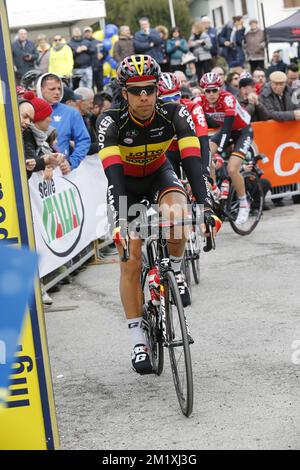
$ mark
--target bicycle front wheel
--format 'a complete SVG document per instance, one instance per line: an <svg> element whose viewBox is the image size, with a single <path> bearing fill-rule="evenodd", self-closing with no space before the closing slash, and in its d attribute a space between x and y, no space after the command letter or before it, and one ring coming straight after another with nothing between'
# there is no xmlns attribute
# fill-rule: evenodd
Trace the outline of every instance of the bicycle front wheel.
<svg viewBox="0 0 300 470"><path fill-rule="evenodd" d="M232 187L228 200L227 207L230 224L234 231L238 234L244 236L249 235L255 229L259 222L262 214L264 198L263 190L258 175L252 172L246 172L242 174L244 179L247 199L250 208L250 212L248 220L244 224L240 225L236 223L239 210L239 200L235 189Z"/></svg>
<svg viewBox="0 0 300 470"><path fill-rule="evenodd" d="M189 332L177 284L173 272L168 271L164 282L166 325L167 344L176 392L182 412L188 418L192 412L193 406L193 380L191 359L190 346L192 342Z"/></svg>

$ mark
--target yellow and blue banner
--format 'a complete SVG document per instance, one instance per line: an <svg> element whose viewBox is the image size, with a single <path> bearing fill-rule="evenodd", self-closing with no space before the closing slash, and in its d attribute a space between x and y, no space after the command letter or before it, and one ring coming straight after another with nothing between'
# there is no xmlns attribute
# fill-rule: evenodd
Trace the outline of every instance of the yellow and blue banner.
<svg viewBox="0 0 300 470"><path fill-rule="evenodd" d="M9 394L4 403L0 408L0 450L47 450L58 449L59 443L47 343L43 310L39 283L35 282L35 294L29 302L24 319L18 342L14 361L11 372L8 390ZM31 251L35 251L35 246L32 222L32 217L24 158L21 129L20 125L16 92L6 5L4 0L0 0L0 245L9 245L12 250L27 246ZM10 315L6 315L7 321L16 321L24 307L21 304L10 310ZM3 361L5 341L2 340L1 357ZM5 264L5 257L0 262Z"/></svg>

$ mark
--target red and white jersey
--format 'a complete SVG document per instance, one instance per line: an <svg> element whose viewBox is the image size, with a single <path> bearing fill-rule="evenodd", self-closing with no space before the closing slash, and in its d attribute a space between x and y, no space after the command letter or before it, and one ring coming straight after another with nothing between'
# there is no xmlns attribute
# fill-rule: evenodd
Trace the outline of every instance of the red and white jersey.
<svg viewBox="0 0 300 470"><path fill-rule="evenodd" d="M180 102L182 104L186 107L190 114L192 118L193 122L195 126L195 133L197 137L208 136L208 128L203 109L200 103L196 103L188 99L181 99ZM169 148L170 151L178 151L178 143L176 137L172 142Z"/></svg>
<svg viewBox="0 0 300 470"><path fill-rule="evenodd" d="M201 104L205 114L222 127L224 123L225 117L230 116L234 116L234 121L233 125L232 130L238 130L247 127L251 121L251 117L247 111L243 108L235 97L231 93L221 90L219 98L217 102L213 105L211 105L204 94L202 94L197 98L197 102Z"/></svg>

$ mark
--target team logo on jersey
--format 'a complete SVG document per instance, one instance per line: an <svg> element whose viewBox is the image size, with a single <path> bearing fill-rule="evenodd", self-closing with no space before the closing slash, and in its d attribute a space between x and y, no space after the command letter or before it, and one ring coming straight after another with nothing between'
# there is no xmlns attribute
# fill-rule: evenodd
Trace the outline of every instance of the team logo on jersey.
<svg viewBox="0 0 300 470"><path fill-rule="evenodd" d="M232 108L234 108L234 98L231 96L226 96L224 99L225 104L229 107Z"/></svg>
<svg viewBox="0 0 300 470"><path fill-rule="evenodd" d="M195 125L191 116L187 109L185 107L181 107L180 111L179 112L179 116L186 119L190 127L194 132L195 130Z"/></svg>
<svg viewBox="0 0 300 470"><path fill-rule="evenodd" d="M101 150L104 148L105 144L105 139L107 131L110 126L114 121L113 120L110 116L106 116L101 122L99 126L98 134L98 138L99 148Z"/></svg>

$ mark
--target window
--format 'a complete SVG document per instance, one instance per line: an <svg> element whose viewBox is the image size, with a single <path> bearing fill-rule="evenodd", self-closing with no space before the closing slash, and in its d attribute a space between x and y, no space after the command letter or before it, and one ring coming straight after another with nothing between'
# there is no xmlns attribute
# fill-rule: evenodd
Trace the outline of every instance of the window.
<svg viewBox="0 0 300 470"><path fill-rule="evenodd" d="M242 14L244 16L248 15L247 2L247 0L241 0Z"/></svg>
<svg viewBox="0 0 300 470"><path fill-rule="evenodd" d="M300 0L284 0L284 8L287 8L300 7Z"/></svg>
<svg viewBox="0 0 300 470"><path fill-rule="evenodd" d="M218 7L220 8L213 9L212 11L214 26L217 28L223 27L224 25L224 20L223 7Z"/></svg>

